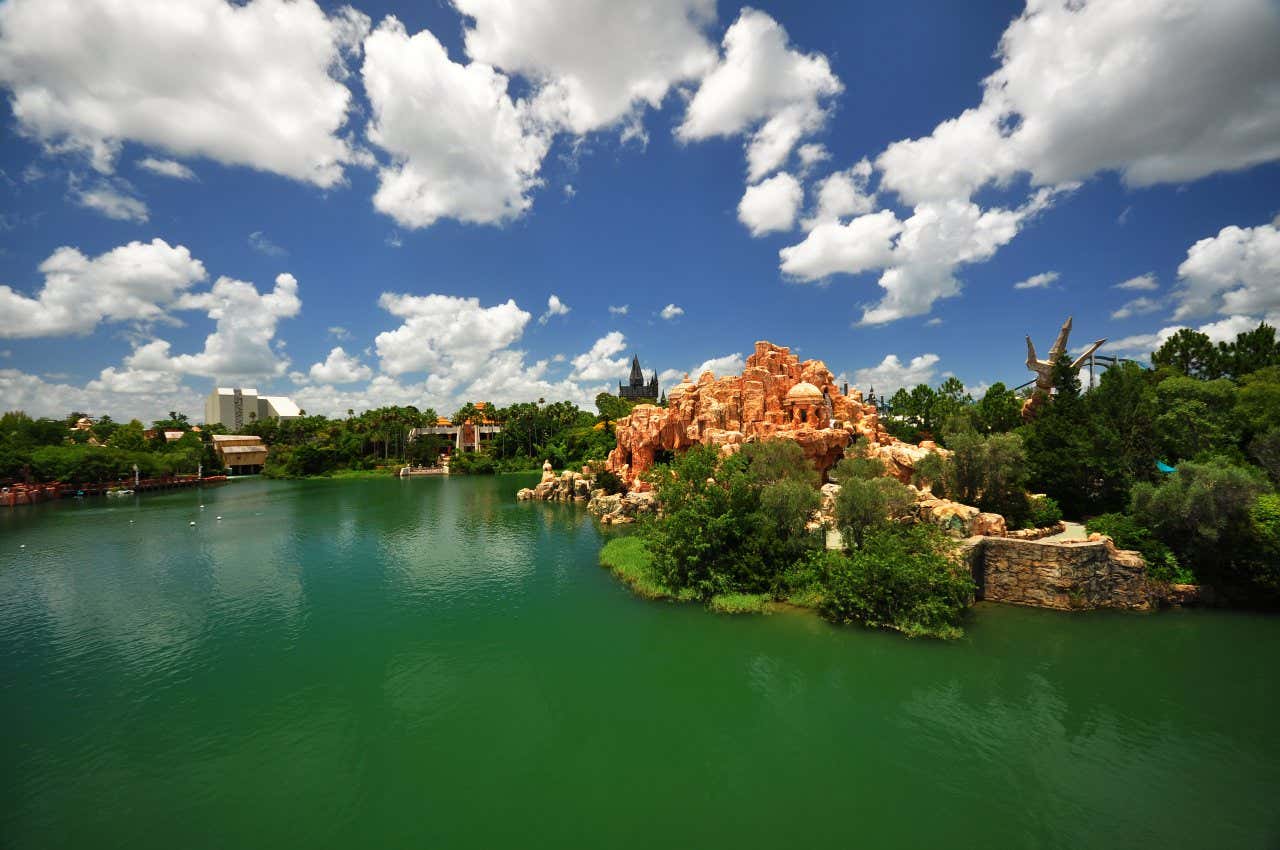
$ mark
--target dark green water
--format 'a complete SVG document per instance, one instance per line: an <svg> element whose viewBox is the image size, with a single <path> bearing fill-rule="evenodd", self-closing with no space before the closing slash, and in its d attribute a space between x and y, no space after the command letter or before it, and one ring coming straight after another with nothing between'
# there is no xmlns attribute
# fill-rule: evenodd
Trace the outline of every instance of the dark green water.
<svg viewBox="0 0 1280 850"><path fill-rule="evenodd" d="M996 606L976 608L966 641L947 645L830 626L806 614L737 618L635 599L595 563L601 535L579 507L513 502L524 476L479 479L281 483L249 480L206 491L50 505L0 512L0 801L0 845L5 848L630 847L1043 847L1276 848L1280 843L1280 619L1218 612L1069 615Z"/></svg>

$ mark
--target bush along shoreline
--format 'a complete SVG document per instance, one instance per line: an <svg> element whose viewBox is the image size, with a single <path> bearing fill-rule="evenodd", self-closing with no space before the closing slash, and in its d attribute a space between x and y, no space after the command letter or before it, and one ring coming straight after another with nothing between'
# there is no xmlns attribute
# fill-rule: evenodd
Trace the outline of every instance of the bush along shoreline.
<svg viewBox="0 0 1280 850"><path fill-rule="evenodd" d="M810 519L819 506L818 478L794 442L779 440L748 444L728 458L711 447L698 446L650 472L660 511L641 520L633 533L609 540L601 550L599 561L642 598L696 602L721 613L765 613L788 605L813 610L832 622L894 630L911 637L958 638L975 589L967 566L957 557L956 544L938 528L891 519L912 499L908 487L883 476L878 463L848 458L836 467L843 486L835 509L838 526L849 547L847 551L827 550L823 531L811 528Z"/></svg>

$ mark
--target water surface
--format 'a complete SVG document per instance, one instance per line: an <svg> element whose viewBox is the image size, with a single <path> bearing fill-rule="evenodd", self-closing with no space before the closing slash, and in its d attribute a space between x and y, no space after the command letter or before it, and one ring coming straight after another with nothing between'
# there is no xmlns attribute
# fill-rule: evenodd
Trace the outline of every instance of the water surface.
<svg viewBox="0 0 1280 850"><path fill-rule="evenodd" d="M601 536L580 506L515 503L524 476L494 478L233 483L225 487L0 511L0 845L6 848L451 847L785 847L817 842L829 847L1274 848L1280 845L1280 618L1202 611L1075 615L988 605L976 608L964 642L942 644L828 625L804 613L737 618L635 599L595 563Z"/></svg>

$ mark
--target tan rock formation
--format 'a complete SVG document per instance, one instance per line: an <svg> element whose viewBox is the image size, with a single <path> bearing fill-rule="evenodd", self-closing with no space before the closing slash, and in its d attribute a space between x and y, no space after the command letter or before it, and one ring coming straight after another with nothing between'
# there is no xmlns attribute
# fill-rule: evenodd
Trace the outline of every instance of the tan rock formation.
<svg viewBox="0 0 1280 850"><path fill-rule="evenodd" d="M641 404L617 424L617 445L608 458L607 468L637 489L644 489L638 477L653 465L657 452L678 452L698 444L718 446L727 454L746 442L772 438L793 439L802 449L807 459L824 475L842 456L847 446L859 435L881 444L898 443L880 429L876 408L862 403L860 392L844 396L827 366L820 360L801 361L788 348L758 341L741 375L718 378L708 370L692 382L688 376L668 394L669 408Z"/></svg>

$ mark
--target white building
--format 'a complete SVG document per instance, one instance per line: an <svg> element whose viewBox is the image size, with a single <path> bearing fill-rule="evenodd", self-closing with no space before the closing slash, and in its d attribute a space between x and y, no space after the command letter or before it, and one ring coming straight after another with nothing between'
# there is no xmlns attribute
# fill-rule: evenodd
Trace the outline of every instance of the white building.
<svg viewBox="0 0 1280 850"><path fill-rule="evenodd" d="M301 414L300 408L289 398L284 396L260 396L255 388L229 388L217 387L208 397L205 404L205 424L221 423L230 433L239 433L249 423L267 418L275 418L283 420L298 418Z"/></svg>

